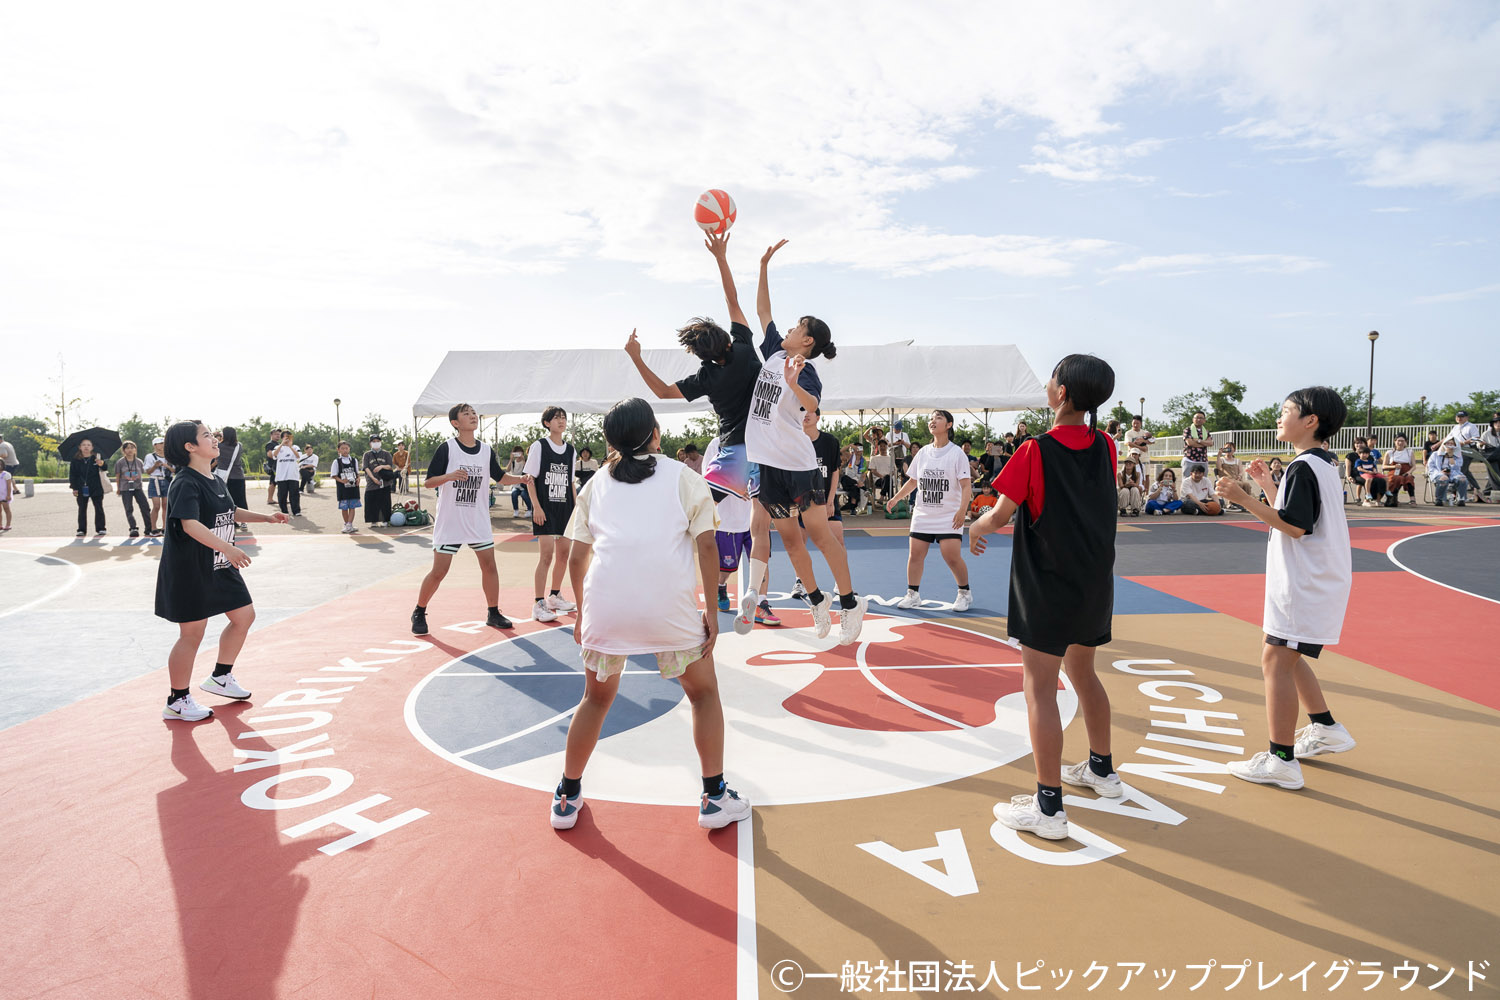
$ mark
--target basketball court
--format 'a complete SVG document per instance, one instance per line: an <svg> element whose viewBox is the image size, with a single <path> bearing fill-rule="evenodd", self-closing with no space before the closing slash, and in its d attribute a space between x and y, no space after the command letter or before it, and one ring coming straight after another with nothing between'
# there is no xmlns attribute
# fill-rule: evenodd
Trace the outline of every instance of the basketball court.
<svg viewBox="0 0 1500 1000"><path fill-rule="evenodd" d="M1434 510L1350 513L1355 583L1343 640L1316 664L1334 712L1360 742L1352 753L1304 762L1307 786L1297 793L1235 781L1223 765L1265 746L1259 655L1265 531L1247 520L1129 518L1119 525L1114 640L1098 657L1115 713L1114 761L1130 790L1123 801L1068 795L1072 840L1049 844L995 825L992 805L1033 788L1018 651L1004 640L1009 537L970 563L976 606L954 615L952 581L936 554L927 563L922 609L902 611L906 529L874 519L847 534L855 586L874 597L861 642L848 648L813 639L783 554L772 563L773 603L786 625L721 636L716 653L727 723L726 774L756 807L751 821L712 834L696 827L698 773L682 689L633 662L584 783L586 804L576 829L557 833L546 820L570 714L584 687L568 615L549 625L524 620L536 550L530 536L497 521L503 609L518 623L513 633L486 628L473 556L461 555L429 611L432 635L412 638L406 620L431 553L425 530L344 537L331 530L269 531L248 544L258 619L235 673L255 695L193 726L159 719L174 628L150 615L159 546L153 541L8 538L0 542L0 646L6 684L0 695L3 987L5 998L626 997L818 997L896 992L1366 993L1492 994L1500 980L1500 736L1500 683L1494 646L1500 612L1500 519L1470 507L1467 517ZM1062 692L1068 761L1087 751L1074 698ZM194 683L212 668L214 648L206 643Z"/></svg>

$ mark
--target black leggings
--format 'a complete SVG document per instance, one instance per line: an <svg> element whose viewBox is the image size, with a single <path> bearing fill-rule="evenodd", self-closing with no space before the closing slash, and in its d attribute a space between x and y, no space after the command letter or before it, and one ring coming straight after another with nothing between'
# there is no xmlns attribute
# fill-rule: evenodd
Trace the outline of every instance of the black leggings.
<svg viewBox="0 0 1500 1000"><path fill-rule="evenodd" d="M138 527L135 518L132 500L138 505L144 522L149 530L154 527L148 503L142 490L137 489L124 491L120 494L129 526L131 531L137 531Z"/></svg>
<svg viewBox="0 0 1500 1000"><path fill-rule="evenodd" d="M90 496L85 496L81 494L77 497L78 511L78 533L85 533L87 529L87 509L91 501L94 507L96 531L102 534L106 529L106 525L102 494L97 493Z"/></svg>
<svg viewBox="0 0 1500 1000"><path fill-rule="evenodd" d="M299 483L295 480L281 480L277 482L278 500L278 505L281 512L300 515L300 490ZM288 507L290 501L290 511Z"/></svg>
<svg viewBox="0 0 1500 1000"><path fill-rule="evenodd" d="M243 478L237 479L231 478L226 481L227 490L237 508L244 509L248 507L245 482Z"/></svg>

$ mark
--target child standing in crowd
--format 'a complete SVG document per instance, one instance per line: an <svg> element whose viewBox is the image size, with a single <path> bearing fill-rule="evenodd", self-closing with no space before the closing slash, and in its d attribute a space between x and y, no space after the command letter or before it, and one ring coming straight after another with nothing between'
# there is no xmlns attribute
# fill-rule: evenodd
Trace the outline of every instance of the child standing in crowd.
<svg viewBox="0 0 1500 1000"><path fill-rule="evenodd" d="M331 463L329 473L336 485L336 500L343 522L341 533L355 533L354 519L356 510L360 509L359 463L351 457L349 441L340 441L337 446L337 454Z"/></svg>
<svg viewBox="0 0 1500 1000"><path fill-rule="evenodd" d="M961 551L963 525L972 497L971 465L968 457L949 437L954 419L949 411L939 409L932 412L928 425L934 440L917 451L910 466L910 478L890 500L894 504L915 493L910 529L907 571L908 590L896 607L913 610L921 605L920 585L926 557L932 544L938 543L942 557L952 573L958 588L952 611L968 611L972 605L968 570Z"/></svg>
<svg viewBox="0 0 1500 1000"><path fill-rule="evenodd" d="M1151 494L1146 503L1146 512L1151 515L1164 515L1176 513L1183 505L1181 500L1177 498L1176 472L1172 469L1168 468L1162 470L1156 482L1152 487ZM1198 467L1207 469L1202 463L1197 463Z"/></svg>
<svg viewBox="0 0 1500 1000"><path fill-rule="evenodd" d="M1062 807L1062 783L1092 788L1104 797L1122 797L1124 788L1113 768L1110 737L1111 713L1108 696L1095 671L1095 649L1111 641L1117 492L1115 442L1095 430L1097 408L1113 394L1115 376L1110 365L1095 356L1072 354L1058 363L1046 386L1048 404L1055 414L1053 429L1020 447L995 482L1002 500L971 526L971 550L976 556L986 551L985 537L1016 517L1011 564L1008 631L1021 644L1028 718L1037 778L1037 793L1018 795L994 808L995 817L1005 827L1056 840L1068 837L1067 819ZM1063 732L1056 700L1060 667L1067 672L1084 717L1090 751L1084 762L1062 769Z"/></svg>
<svg viewBox="0 0 1500 1000"><path fill-rule="evenodd" d="M300 479L300 491L311 494L315 489L314 479L318 457L314 449L310 445L307 450L301 454L298 464L298 468Z"/></svg>
<svg viewBox="0 0 1500 1000"><path fill-rule="evenodd" d="M426 608L450 569L454 555L466 545L475 551L481 571L482 588L487 602L487 626L500 629L514 628L511 621L499 611L499 585L489 508L491 479L508 486L518 480L506 476L490 446L476 438L480 417L471 405L463 403L451 407L448 415L456 436L438 446L428 463L425 487L438 492L433 535L433 565L421 584L410 624L413 635L428 635Z"/></svg>
<svg viewBox="0 0 1500 1000"><path fill-rule="evenodd" d="M286 430L274 454L276 471L275 475L279 510L283 513L289 513L294 516L300 516L300 472L301 450L296 446L293 432Z"/></svg>
<svg viewBox="0 0 1500 1000"><path fill-rule="evenodd" d="M837 355L828 325L816 316L803 316L783 338L772 319L768 274L770 259L787 241L781 240L762 255L757 302L758 318L765 332L759 349L765 360L755 381L746 432L747 458L759 468L758 500L775 526L798 577L806 586L817 638L824 638L831 628L832 595L823 593L817 585L802 523L828 563L836 584L840 610L840 645L854 644L859 636L868 600L854 593L846 552L830 531L823 506L813 503L818 467L815 451L803 427L804 411L817 410L823 386L810 360L821 356L831 360ZM755 536L751 576L755 580L770 558L770 539ZM750 619L759 598L753 589L741 598L741 619Z"/></svg>
<svg viewBox="0 0 1500 1000"><path fill-rule="evenodd" d="M12 523L11 501L14 480L8 467L0 464L0 531L11 531Z"/></svg>
<svg viewBox="0 0 1500 1000"><path fill-rule="evenodd" d="M96 537L106 535L106 523L103 502L107 481L103 474L105 463L104 458L93 453L93 443L88 439L83 439L79 444L77 454L70 462L70 486L78 505L78 524L77 537L84 537L86 533L88 505L93 503Z"/></svg>
<svg viewBox="0 0 1500 1000"><path fill-rule="evenodd" d="M390 452L383 450L381 434L375 433L369 437L369 449L361 459L366 481L364 501L366 522L372 526L383 526L388 524L392 507L391 490L394 474L394 459Z"/></svg>
<svg viewBox="0 0 1500 1000"><path fill-rule="evenodd" d="M179 624L179 636L168 657L170 691L161 716L171 721L200 721L214 714L194 700L189 688L193 662L210 618L223 613L229 621L219 637L218 658L213 674L199 686L204 691L236 700L248 699L251 693L240 685L231 671L255 617L253 603L239 571L250 564L250 557L234 545L234 521L286 522L285 513L263 514L235 507L223 482L210 472L219 449L210 430L200 422L184 421L171 425L165 439L165 457L182 472L173 480L166 502L165 536L158 570L155 615Z"/></svg>
<svg viewBox="0 0 1500 1000"><path fill-rule="evenodd" d="M397 441L396 450L393 454L393 464L396 475L395 483L397 492L404 495L409 492L408 477L410 458L410 454L404 441Z"/></svg>
<svg viewBox="0 0 1500 1000"><path fill-rule="evenodd" d="M654 655L663 678L678 678L691 706L694 738L703 777L697 824L714 830L750 816L750 803L726 786L723 773L724 721L712 654L719 630L715 612L698 610L697 593L700 580L704 595L711 594L716 574L715 507L705 479L660 454L660 431L650 406L639 398L617 403L604 418L604 435L611 450L610 461L583 494L567 530L573 545L570 562L572 585L581 602L574 637L581 647L587 687L569 725L564 770L550 809L551 826L559 830L574 827L582 804L581 777L597 742L629 656Z"/></svg>
<svg viewBox="0 0 1500 1000"><path fill-rule="evenodd" d="M133 505L138 505L149 536L155 527L143 489L144 463L137 458L137 446L135 442L127 440L122 443L122 457L117 460L114 468L115 492L121 497L129 527L129 537L136 538L140 536Z"/></svg>
<svg viewBox="0 0 1500 1000"><path fill-rule="evenodd" d="M574 483L576 455L572 444L562 442L567 425L567 412L560 407L552 405L544 411L541 422L549 433L532 444L527 456L524 472L530 478L526 483L533 511L533 533L539 543L539 559L534 575L535 604L532 618L539 622L553 621L561 614L573 613L577 606L560 594L564 572L567 568L570 543L564 533L574 510L577 498ZM551 569L551 589L545 589Z"/></svg>
<svg viewBox="0 0 1500 1000"><path fill-rule="evenodd" d="M153 452L145 456L143 463L144 470L147 476L147 496L151 503L150 523L160 527L148 528L147 536L162 536L165 524L165 503L168 487L174 470L164 455L164 437L153 437Z"/></svg>
<svg viewBox="0 0 1500 1000"><path fill-rule="evenodd" d="M526 458L526 452L518 447L511 450L509 463L506 468L506 474L522 484L511 487L511 498L514 517L520 517L520 504L524 499L527 509L526 516L530 518L533 510L528 490L524 482Z"/></svg>
<svg viewBox="0 0 1500 1000"><path fill-rule="evenodd" d="M1270 744L1267 750L1227 765L1228 772L1241 779L1292 789L1304 787L1299 758L1344 752L1357 745L1344 726L1335 722L1308 660L1318 658L1324 647L1339 641L1352 583L1351 543L1344 511L1344 494L1336 458L1323 448L1342 426L1347 410L1337 391L1320 385L1293 391L1284 402L1277 424L1277 438L1298 450L1278 490L1262 461L1254 462L1250 472L1271 500L1270 506L1252 499L1238 481L1223 477L1217 484L1219 494L1246 507L1248 512L1271 528L1267 549L1262 657ZM1294 734L1299 701L1309 714L1310 724Z"/></svg>

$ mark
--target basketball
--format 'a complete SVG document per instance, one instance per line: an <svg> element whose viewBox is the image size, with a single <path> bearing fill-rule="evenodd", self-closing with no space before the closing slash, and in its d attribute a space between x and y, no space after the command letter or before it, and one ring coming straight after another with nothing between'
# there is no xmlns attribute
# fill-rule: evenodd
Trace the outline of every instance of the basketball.
<svg viewBox="0 0 1500 1000"><path fill-rule="evenodd" d="M717 189L710 189L702 194L695 205L694 216L695 223L708 234L723 236L735 222L737 211L733 199L724 191Z"/></svg>
<svg viewBox="0 0 1500 1000"><path fill-rule="evenodd" d="M389 522L391 526L404 526L406 523L406 517L404 513L397 511L390 516Z"/></svg>

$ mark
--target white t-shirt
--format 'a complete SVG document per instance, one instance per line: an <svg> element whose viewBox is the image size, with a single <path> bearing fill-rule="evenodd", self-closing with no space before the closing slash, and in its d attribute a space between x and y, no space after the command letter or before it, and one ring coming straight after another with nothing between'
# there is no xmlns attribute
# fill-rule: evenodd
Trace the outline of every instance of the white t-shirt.
<svg viewBox="0 0 1500 1000"><path fill-rule="evenodd" d="M1128 428L1124 433L1124 441L1126 453L1133 449L1144 455L1148 450L1152 434L1143 428L1138 430Z"/></svg>
<svg viewBox="0 0 1500 1000"><path fill-rule="evenodd" d="M18 464L17 455L12 445L8 442L0 442L0 464L9 465Z"/></svg>
<svg viewBox="0 0 1500 1000"><path fill-rule="evenodd" d="M1197 502L1202 503L1215 500L1214 487L1209 478L1205 475L1202 479L1197 481L1191 475L1184 478L1182 485L1182 494L1184 498L1190 498Z"/></svg>
<svg viewBox="0 0 1500 1000"><path fill-rule="evenodd" d="M868 458L869 468L876 476L884 477L891 475L894 471L894 463L889 454L878 454Z"/></svg>
<svg viewBox="0 0 1500 1000"><path fill-rule="evenodd" d="M302 455L299 464L302 467L316 469L317 456L314 451L310 450Z"/></svg>
<svg viewBox="0 0 1500 1000"><path fill-rule="evenodd" d="M746 426L747 459L751 462L787 471L812 471L818 468L814 448L803 427L803 411L795 393L786 385L784 368L787 356L785 351L777 351L764 362L755 384Z"/></svg>
<svg viewBox="0 0 1500 1000"><path fill-rule="evenodd" d="M1384 457L1386 463L1393 466L1397 466L1403 463L1410 465L1414 464L1412 452L1410 448L1405 449L1388 451Z"/></svg>
<svg viewBox="0 0 1500 1000"><path fill-rule="evenodd" d="M706 640L697 597L700 580L696 560L696 537L716 529L715 507L706 481L683 464L657 454L655 472L641 483L623 484L604 471L590 479L581 492L565 533L568 538L594 547L580 600L583 620L582 648L612 655L628 655L693 649Z"/></svg>
<svg viewBox="0 0 1500 1000"><path fill-rule="evenodd" d="M749 531L752 513L751 502L731 495L726 495L718 504L719 525L717 530L721 533L740 533ZM705 466L711 465L718 455L720 438L716 436L707 445L703 454L703 461Z"/></svg>
<svg viewBox="0 0 1500 1000"><path fill-rule="evenodd" d="M0 467L0 502L8 502L11 500L12 478L11 473Z"/></svg>
<svg viewBox="0 0 1500 1000"><path fill-rule="evenodd" d="M962 483L971 479L969 458L959 446L950 442L939 450L930 443L917 450L907 473L919 483L913 494L914 504L909 531L934 534L955 534L954 519L961 509Z"/></svg>
<svg viewBox="0 0 1500 1000"><path fill-rule="evenodd" d="M163 456L159 456L154 451L147 454L143 460L143 467L152 479L164 479L168 471L169 465Z"/></svg>
<svg viewBox="0 0 1500 1000"><path fill-rule="evenodd" d="M1456 423L1449 433L1441 440L1451 441L1460 446L1466 445L1472 447L1480 440L1483 431L1475 422L1470 421L1465 423Z"/></svg>
<svg viewBox="0 0 1500 1000"><path fill-rule="evenodd" d="M1279 511L1286 508L1293 469L1300 463L1315 473L1319 504L1318 517L1311 530L1295 539L1281 530L1270 530L1268 543L1263 626L1265 632L1288 640L1325 645L1339 642L1352 582L1352 561L1350 537L1344 509L1344 493L1338 467L1310 452L1297 456L1287 467L1287 474L1270 503Z"/></svg>
<svg viewBox="0 0 1500 1000"><path fill-rule="evenodd" d="M532 476L536 481L535 486L539 498L561 504L568 500L571 487L571 481L577 470L577 454L575 450L568 483L546 482L542 476L542 448L544 444L553 455L562 455L568 447L566 440L560 445L554 445L547 436L532 443L528 451L523 473Z"/></svg>
<svg viewBox="0 0 1500 1000"><path fill-rule="evenodd" d="M299 471L300 451L293 445L282 444L275 453L276 463L275 481L299 481L300 477Z"/></svg>
<svg viewBox="0 0 1500 1000"><path fill-rule="evenodd" d="M494 541L489 512L491 461L491 447L482 441L478 442L479 454L472 455L463 450L455 437L447 442L447 474L464 468L469 478L444 483L437 488L437 501L432 540L432 545L468 544Z"/></svg>

